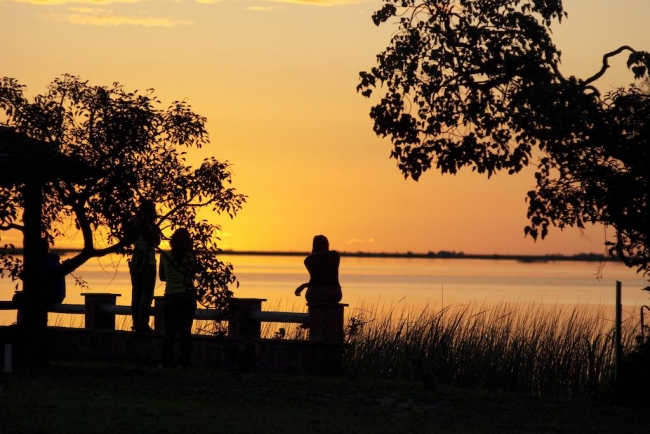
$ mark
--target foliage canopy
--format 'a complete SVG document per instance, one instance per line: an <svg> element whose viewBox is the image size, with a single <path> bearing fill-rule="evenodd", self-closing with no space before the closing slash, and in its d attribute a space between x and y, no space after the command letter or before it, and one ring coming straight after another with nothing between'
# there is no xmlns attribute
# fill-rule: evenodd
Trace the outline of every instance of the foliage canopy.
<svg viewBox="0 0 650 434"><path fill-rule="evenodd" d="M247 199L231 187L231 174L228 163L207 157L196 169L187 163L184 148L198 148L209 143L205 118L195 113L186 101L176 101L163 109L153 90L128 92L118 83L108 86L93 86L73 75L63 75L52 82L45 93L38 95L30 102L24 95L24 86L12 78L0 78L0 108L4 113L5 126L39 143L38 153L62 155L78 169L74 174L65 168L54 178L44 179L42 183L43 201L42 207L41 234L51 240L80 233L84 245L80 252L63 263L64 272L69 273L90 259L113 253L128 254L131 248L125 239L125 230L141 199L150 199L157 203L159 214L157 223L167 237L178 227L187 227L193 236L199 264L198 287L202 304L222 306L232 294L228 286L236 282L231 265L221 262L217 257L218 226L203 218L206 212L223 213L233 217ZM24 204L24 189L28 179L5 183L0 186L0 230L25 230L20 220ZM21 272L22 263L11 251L12 246L4 245L0 271L15 278ZM33 174L48 172L48 159L37 159L45 163L33 168Z"/></svg>
<svg viewBox="0 0 650 434"><path fill-rule="evenodd" d="M504 170L513 175L529 165L536 166L536 187L527 193L529 222L525 235L544 238L550 226L584 228L585 223L601 223L615 228L615 239L607 242L610 252L646 274L650 269L650 223L648 213L650 154L648 150L650 103L650 93L645 83L650 65L650 54L625 46L604 54L602 68L589 78L564 77L560 70L561 53L553 43L551 28L567 17L561 0L384 0L384 6L372 16L376 25L396 19L398 27L385 51L377 56L377 66L361 73L357 90L369 98L375 89L381 89L380 101L370 111L376 134L392 139L392 154L404 176L418 180L422 173L434 167L444 173L455 173L465 166L489 176ZM638 83L603 95L593 84L607 72L610 58L622 53L629 55L627 64Z"/></svg>

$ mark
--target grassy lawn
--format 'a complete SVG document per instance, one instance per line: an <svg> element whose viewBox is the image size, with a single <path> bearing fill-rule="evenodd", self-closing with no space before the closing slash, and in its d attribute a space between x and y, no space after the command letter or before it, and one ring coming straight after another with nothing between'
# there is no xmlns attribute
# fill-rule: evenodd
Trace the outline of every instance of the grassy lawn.
<svg viewBox="0 0 650 434"><path fill-rule="evenodd" d="M602 399L559 400L534 398L484 390L470 390L439 386L431 390L418 383L369 379L325 378L255 373L246 374L206 369L179 370L127 364L83 364L59 362L48 368L22 368L16 371L8 384L0 383L0 433L17 433L161 433L380 433L649 433L650 429L647 410L616 406Z"/></svg>

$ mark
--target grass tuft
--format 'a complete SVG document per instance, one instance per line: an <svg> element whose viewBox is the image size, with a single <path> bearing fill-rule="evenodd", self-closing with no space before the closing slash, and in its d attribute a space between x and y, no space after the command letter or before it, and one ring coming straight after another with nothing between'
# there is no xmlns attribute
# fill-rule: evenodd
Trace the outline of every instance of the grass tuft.
<svg viewBox="0 0 650 434"><path fill-rule="evenodd" d="M614 323L606 317L604 308L582 305L569 308L559 306L514 304L508 303L487 306L470 303L455 307L393 308L376 313L373 307L352 312L348 320L346 365L350 375L421 381L430 386L440 384L524 393L535 396L562 396L569 397L590 395L611 387L614 367ZM632 321L628 320L624 325L624 346L631 349L634 335Z"/></svg>

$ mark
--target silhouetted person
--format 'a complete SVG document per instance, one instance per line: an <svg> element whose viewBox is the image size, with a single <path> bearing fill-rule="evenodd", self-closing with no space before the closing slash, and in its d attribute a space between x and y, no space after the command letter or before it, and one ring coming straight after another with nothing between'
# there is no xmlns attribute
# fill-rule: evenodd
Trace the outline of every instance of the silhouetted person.
<svg viewBox="0 0 650 434"><path fill-rule="evenodd" d="M307 288L305 298L308 303L338 303L342 298L342 292L338 277L338 271L340 260L340 256L338 252L333 250L329 250L329 243L327 238L322 235L318 235L313 238L312 253L304 259L304 263L309 273L310 277L309 282L301 285L295 290L295 295L300 296L302 291Z"/></svg>
<svg viewBox="0 0 650 434"><path fill-rule="evenodd" d="M175 339L176 332L180 337L180 366L185 367L190 365L192 347L191 334L194 315L197 304L194 282L196 271L196 262L193 247L193 243L189 233L186 228L180 228L174 232L170 240L171 251L162 252L160 258L159 279L165 282L163 322L163 345L161 362L163 366L171 366L173 362Z"/></svg>
<svg viewBox="0 0 650 434"><path fill-rule="evenodd" d="M35 255L37 265L35 276L22 276L23 279L30 279L31 283L26 290L16 293L13 299L18 311L18 320L17 329L21 346L18 350L17 358L18 363L35 366L45 366L49 364L49 354L47 340L47 332L48 312L52 305L63 301L66 295L65 276L60 271L61 264L59 256L49 251L49 244L47 238L40 238Z"/></svg>
<svg viewBox="0 0 650 434"><path fill-rule="evenodd" d="M48 310L52 305L62 303L66 296L66 286L65 275L60 272L61 264L60 256L49 251L49 242L45 239L41 239L42 248L45 253L45 257L41 266L42 279L44 279L44 284L46 295L46 299L48 303Z"/></svg>
<svg viewBox="0 0 650 434"><path fill-rule="evenodd" d="M153 331L149 325L151 303L153 299L156 277L156 264L155 249L161 242L161 232L155 223L156 217L155 203L150 200L142 200L137 213L129 223L126 232L127 239L134 244L133 252L129 265L132 287L132 309L133 329L137 332L148 332Z"/></svg>

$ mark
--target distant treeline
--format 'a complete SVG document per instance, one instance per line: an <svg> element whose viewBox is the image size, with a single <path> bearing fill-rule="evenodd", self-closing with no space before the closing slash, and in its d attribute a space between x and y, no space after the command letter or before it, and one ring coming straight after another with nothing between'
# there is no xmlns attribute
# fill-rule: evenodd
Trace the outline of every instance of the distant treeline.
<svg viewBox="0 0 650 434"><path fill-rule="evenodd" d="M575 261L618 261L618 259L601 254L591 253L582 253L571 255L556 254L548 255L526 255L474 254L465 254L464 252L448 251L441 250L437 252L431 251L424 253L405 252L407 253L367 252L358 251L352 252L340 251L341 256L356 257L400 258L430 258L453 259L479 259L514 260L526 262ZM307 256L309 252L264 251L244 251L224 250L221 254L228 255L251 255L274 256Z"/></svg>
<svg viewBox="0 0 650 434"><path fill-rule="evenodd" d="M429 258L452 259L479 259L502 260L515 260L523 262L579 261L593 261L597 262L610 261L619 261L619 259L601 254L591 253L582 253L571 255L556 254L546 255L522 255L482 254L466 254L463 252L441 250L437 252L431 251L424 253L407 252L403 253L396 252L392 253L386 252L365 252L361 251L353 252L339 251L341 256L356 257L397 258ZM291 251L250 251L222 250L221 255L246 255L269 256L307 256L311 252ZM81 251L78 249L53 249L53 251L59 254L73 253ZM22 248L15 248L11 253L20 255L22 252Z"/></svg>

